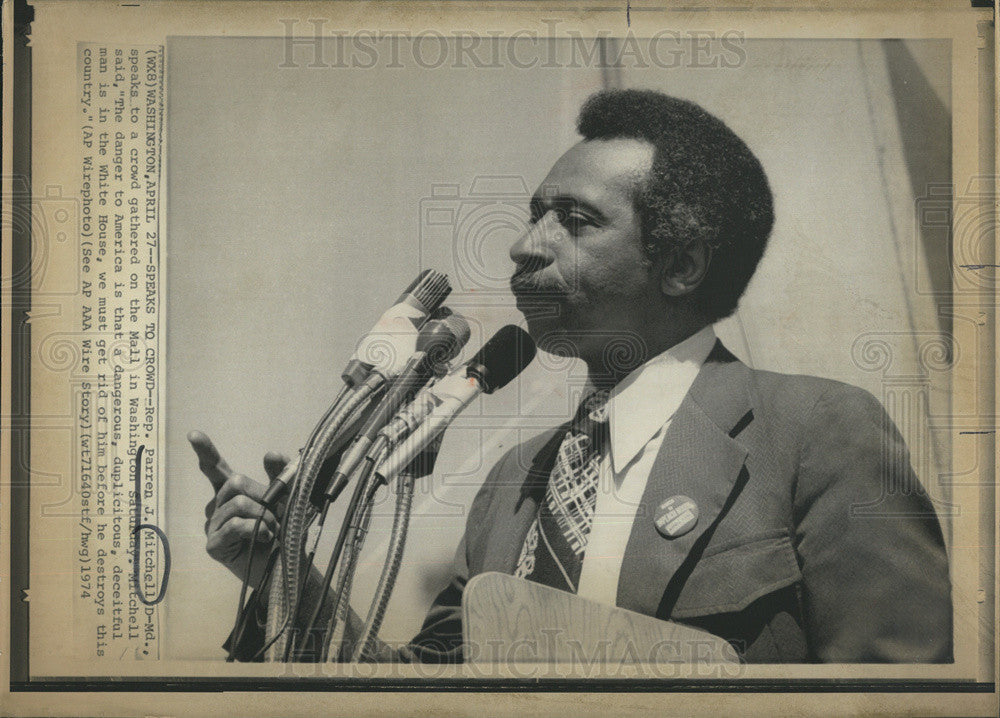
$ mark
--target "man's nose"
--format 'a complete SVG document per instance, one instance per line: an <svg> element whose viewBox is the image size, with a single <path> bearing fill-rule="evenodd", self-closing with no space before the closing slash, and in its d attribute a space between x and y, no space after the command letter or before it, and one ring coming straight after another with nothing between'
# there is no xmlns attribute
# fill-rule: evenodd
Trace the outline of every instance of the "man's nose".
<svg viewBox="0 0 1000 718"><path fill-rule="evenodd" d="M509 253L511 260L519 267L527 267L534 271L550 264L554 259L551 244L553 240L553 233L558 230L559 224L553 220L553 213L549 212L529 227L511 247Z"/></svg>

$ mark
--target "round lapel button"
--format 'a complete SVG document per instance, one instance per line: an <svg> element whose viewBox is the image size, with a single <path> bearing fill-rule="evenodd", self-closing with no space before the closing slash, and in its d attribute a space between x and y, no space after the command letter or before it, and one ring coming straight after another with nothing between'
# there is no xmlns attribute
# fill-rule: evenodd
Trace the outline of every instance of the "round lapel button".
<svg viewBox="0 0 1000 718"><path fill-rule="evenodd" d="M664 500L658 507L654 521L658 532L666 538L677 538L691 531L697 523L699 515L698 507L692 499L682 495L677 495Z"/></svg>

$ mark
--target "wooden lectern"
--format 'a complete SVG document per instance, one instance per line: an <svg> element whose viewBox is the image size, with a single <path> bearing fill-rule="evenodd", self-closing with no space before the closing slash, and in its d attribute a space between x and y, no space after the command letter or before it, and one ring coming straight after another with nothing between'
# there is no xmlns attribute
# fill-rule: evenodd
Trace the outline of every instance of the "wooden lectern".
<svg viewBox="0 0 1000 718"><path fill-rule="evenodd" d="M496 572L487 572L473 577L465 587L462 602L463 629L466 648L466 663L524 662L567 663L582 660L605 663L670 663L725 664L740 663L736 651L728 642L707 632L585 599L573 594Z"/></svg>

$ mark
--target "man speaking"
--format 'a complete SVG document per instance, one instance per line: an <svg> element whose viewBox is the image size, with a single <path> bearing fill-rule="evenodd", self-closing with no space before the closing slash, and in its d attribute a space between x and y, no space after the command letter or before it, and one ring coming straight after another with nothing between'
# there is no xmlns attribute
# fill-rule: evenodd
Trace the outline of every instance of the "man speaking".
<svg viewBox="0 0 1000 718"><path fill-rule="evenodd" d="M618 607L702 629L729 641L744 662L938 662L952 660L952 614L947 555L934 509L914 473L902 438L878 402L865 391L836 381L749 369L717 341L711 325L733 313L764 251L774 221L771 191L759 161L730 129L696 105L652 91L618 90L592 95L580 112L577 127L583 138L558 160L531 201L531 226L509 251L516 267L510 284L533 340L545 351L579 358L586 364L592 389L570 422L509 451L491 470L472 505L449 582L437 597L419 634L401 650L379 645L373 660L462 661L461 597L469 577L488 571L503 572ZM266 487L230 470L205 435L193 432L190 439L217 494L206 507L208 552L242 578L252 553L262 567L267 547L249 540ZM244 632L235 655L246 660L258 654L263 638L259 625ZM269 454L264 463L272 479L282 467L280 458ZM268 610L259 596L251 608L259 620ZM278 528L274 515L263 517L271 534ZM358 623L352 615L346 642Z"/></svg>

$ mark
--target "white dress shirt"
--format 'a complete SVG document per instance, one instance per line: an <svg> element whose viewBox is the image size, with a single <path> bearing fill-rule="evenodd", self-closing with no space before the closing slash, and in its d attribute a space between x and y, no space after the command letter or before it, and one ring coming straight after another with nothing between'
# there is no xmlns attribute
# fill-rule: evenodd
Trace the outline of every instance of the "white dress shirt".
<svg viewBox="0 0 1000 718"><path fill-rule="evenodd" d="M714 329L708 326L634 370L612 390L608 403L610 439L610 450L602 461L594 516L581 569L578 590L579 596L615 606L621 565L636 513L652 467L672 418L690 388L716 341Z"/></svg>

